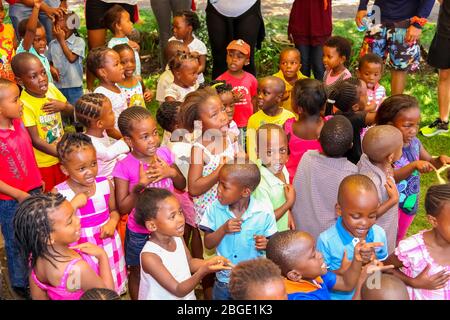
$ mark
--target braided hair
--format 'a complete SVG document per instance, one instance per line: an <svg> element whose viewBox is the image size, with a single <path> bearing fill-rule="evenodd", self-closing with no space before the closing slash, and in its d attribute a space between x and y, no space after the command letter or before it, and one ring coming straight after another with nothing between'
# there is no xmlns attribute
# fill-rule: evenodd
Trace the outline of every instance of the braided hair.
<svg viewBox="0 0 450 320"><path fill-rule="evenodd" d="M80 298L80 300L120 300L120 296L113 290L105 288L92 288L88 290L84 292L84 293Z"/></svg>
<svg viewBox="0 0 450 320"><path fill-rule="evenodd" d="M192 11L188 10L184 10L174 14L173 18L178 17L183 17L187 25L192 27L192 31L194 32L201 27L200 21L196 13Z"/></svg>
<svg viewBox="0 0 450 320"><path fill-rule="evenodd" d="M86 68L97 77L98 77L98 72L97 74L98 69L103 68L105 64L105 59L106 55L108 52L112 52L117 53L112 49L104 46L102 47L98 47L91 50L90 50L86 59Z"/></svg>
<svg viewBox="0 0 450 320"><path fill-rule="evenodd" d="M427 214L435 217L440 214L443 207L446 203L450 203L450 183L438 185L431 186L427 191L425 198L425 209Z"/></svg>
<svg viewBox="0 0 450 320"><path fill-rule="evenodd" d="M118 122L118 126L122 136L126 136L130 137L132 129L133 121L138 121L152 117L151 113L145 108L138 106L133 106L126 109L119 115Z"/></svg>
<svg viewBox="0 0 450 320"><path fill-rule="evenodd" d="M62 138L57 144L57 154L59 159L63 164L69 157L69 156L73 151L82 149L86 147L86 146L94 148L92 141L90 137L82 133L65 133Z"/></svg>
<svg viewBox="0 0 450 320"><path fill-rule="evenodd" d="M332 109L333 105L337 107L341 112L346 113L353 112L352 107L360 102L360 98L358 91L362 84L360 79L354 78L349 78L339 83L329 94L326 114L328 114Z"/></svg>
<svg viewBox="0 0 450 320"><path fill-rule="evenodd" d="M189 61L194 61L198 62L198 58L197 56L190 53L185 53L181 51L178 51L176 55L168 62L169 67L171 71L179 70L182 66L184 62Z"/></svg>
<svg viewBox="0 0 450 320"><path fill-rule="evenodd" d="M76 102L74 107L75 109L75 113L77 121L83 125L84 127L89 128L91 124L91 121L96 120L100 118L101 112L103 105L107 98L104 94L100 93L88 93L80 97Z"/></svg>
<svg viewBox="0 0 450 320"><path fill-rule="evenodd" d="M169 132L173 132L176 128L178 117L181 102L177 101L166 101L161 104L156 113L156 119L161 128Z"/></svg>

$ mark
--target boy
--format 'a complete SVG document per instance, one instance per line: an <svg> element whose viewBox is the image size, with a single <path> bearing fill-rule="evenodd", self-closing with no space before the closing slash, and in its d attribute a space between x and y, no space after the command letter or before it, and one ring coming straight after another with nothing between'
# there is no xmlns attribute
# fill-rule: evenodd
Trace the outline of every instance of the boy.
<svg viewBox="0 0 450 320"><path fill-rule="evenodd" d="M303 156L301 161L298 166L293 182L294 189L296 190L296 200L292 209L292 213L295 221L296 229L310 233L314 238L318 237L320 233L327 229L335 223L336 219L334 210L340 182L347 176L358 172L357 166L348 161L344 156L345 152L352 146L353 136L353 129L349 120L343 116L336 116L324 123L319 139L320 144L323 150L323 154L316 150L307 151Z"/></svg>
<svg viewBox="0 0 450 320"><path fill-rule="evenodd" d="M217 200L208 208L199 224L199 228L205 232L204 244L207 249L216 248L217 254L226 257L234 264L255 258L264 256L268 238L277 232L275 219L272 207L263 201L256 201L251 194L260 182L260 174L257 166L251 162L244 164L226 164L220 169ZM213 300L227 300L231 298L228 286L230 278L229 270L217 272L213 290Z"/></svg>
<svg viewBox="0 0 450 320"><path fill-rule="evenodd" d="M366 83L367 89L367 106L366 111L376 111L386 96L386 92L384 87L379 83L383 73L383 60L377 55L373 53L368 53L360 58L357 73L358 78Z"/></svg>
<svg viewBox="0 0 450 320"><path fill-rule="evenodd" d="M303 75L300 71L301 65L301 61L300 52L297 48L289 47L283 49L280 54L280 61L279 66L280 70L272 76L280 78L285 84L285 91L284 93L282 107L289 111L293 112L293 108L291 104L291 93L294 85L296 81L307 77Z"/></svg>
<svg viewBox="0 0 450 320"><path fill-rule="evenodd" d="M396 240L398 228L398 201L399 195L393 178L392 165L395 161L399 160L402 154L403 140L401 132L396 127L388 125L379 125L369 129L364 137L362 145L364 153L361 157L357 165L360 173L369 177L376 186L379 199L381 204L377 211L377 224L385 230L387 236L388 252L392 253L396 246Z"/></svg>
<svg viewBox="0 0 450 320"><path fill-rule="evenodd" d="M272 76L259 79L258 93L256 100L256 106L259 110L249 118L247 126L247 152L251 161L256 161L256 131L262 124L269 123L280 125L282 128L287 119L295 118L295 116L292 112L281 107L281 103L285 92L285 86L283 81L279 78Z"/></svg>
<svg viewBox="0 0 450 320"><path fill-rule="evenodd" d="M320 234L317 243L317 248L323 256L325 262L331 270L345 269L347 262L341 257L348 256L348 260L353 260L354 257L358 259L357 244L374 242L379 248L374 249L374 253L379 261L385 260L388 256L387 243L385 231L377 225L375 225L379 203L376 187L368 177L363 175L355 174L343 179L339 187L335 211L338 218L335 224L325 231ZM331 300L351 300L354 292L348 292L346 293L333 290L331 293Z"/></svg>
<svg viewBox="0 0 450 320"><path fill-rule="evenodd" d="M49 83L44 67L38 58L30 53L25 52L16 55L12 61L12 67L18 84L25 88L23 89L20 98L24 105L23 118L24 123L31 137L38 166L45 183L45 191L50 191L55 185L64 181L67 177L61 172L56 150L56 144L64 133L61 116L61 111L69 114L73 114L73 107L67 101L63 94L57 89L53 83Z"/></svg>

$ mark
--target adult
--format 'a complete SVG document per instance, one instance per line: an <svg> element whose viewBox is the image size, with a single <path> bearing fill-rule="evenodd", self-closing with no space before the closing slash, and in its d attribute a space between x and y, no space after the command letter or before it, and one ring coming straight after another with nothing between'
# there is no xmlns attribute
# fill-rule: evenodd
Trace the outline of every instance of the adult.
<svg viewBox="0 0 450 320"><path fill-rule="evenodd" d="M206 19L213 60L212 78L214 79L227 70L226 58L227 54L226 46L233 40L241 39L250 45L251 49L249 65L245 66L244 69L256 76L256 71L254 61L254 52L256 47L260 48L261 43L265 35L264 23L261 11L261 0L208 0L206 11Z"/></svg>
<svg viewBox="0 0 450 320"><path fill-rule="evenodd" d="M430 47L427 62L432 66L439 69L438 92L439 117L431 124L421 129L423 135L428 137L443 133L449 132L450 92L450 0L437 0L441 3L436 31Z"/></svg>
<svg viewBox="0 0 450 320"><path fill-rule="evenodd" d="M372 32L368 30L364 38L363 44L360 52L361 56L369 52L373 52L386 60L388 57L388 65L392 68L391 75L391 95L403 93L406 83L407 72L418 70L420 59L420 50L419 41L423 27L433 7L435 0L375 0L374 4L381 8L381 25L380 29ZM362 26L363 22L363 18L367 15L367 5L370 0L360 0L358 9L355 20L358 26Z"/></svg>
<svg viewBox="0 0 450 320"><path fill-rule="evenodd" d="M169 38L171 38L173 34L172 29L172 18L175 13L185 10L189 10L191 7L191 0L151 0L150 2L152 10L156 18L158 25L159 32L160 52L160 59L161 67L165 67L167 63L164 52L168 42Z"/></svg>

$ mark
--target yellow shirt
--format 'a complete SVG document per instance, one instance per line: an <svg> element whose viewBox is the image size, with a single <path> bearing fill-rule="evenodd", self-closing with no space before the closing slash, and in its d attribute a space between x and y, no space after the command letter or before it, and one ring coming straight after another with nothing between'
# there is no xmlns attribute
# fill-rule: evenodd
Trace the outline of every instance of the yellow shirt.
<svg viewBox="0 0 450 320"><path fill-rule="evenodd" d="M256 130L262 125L267 123L271 123L279 125L282 127L287 120L291 118L295 118L295 115L291 112L283 108L281 113L275 116L270 116L266 114L263 110L260 110L255 113L249 118L247 128L247 152L250 160L255 161L257 160L256 149Z"/></svg>
<svg viewBox="0 0 450 320"><path fill-rule="evenodd" d="M42 107L48 100L50 98L64 102L68 101L63 94L57 89L53 83L49 83L48 91L45 98L38 98L31 95L24 90L23 89L20 98L24 105L22 118L25 126L28 127L36 126L40 138L50 144L55 144L58 139L64 134L61 116L60 112L48 114L42 111ZM49 155L34 148L37 163L40 168L45 167L49 167L58 163L60 161L56 157Z"/></svg>
<svg viewBox="0 0 450 320"><path fill-rule="evenodd" d="M289 94L289 98L282 103L282 107L292 112L293 112L292 106L291 104L292 92L293 86L287 81L286 81L284 76L281 70L278 71L280 72L275 73L273 76L277 77L283 80L285 84L285 92L288 92ZM303 75L299 70L297 73L297 79L302 79L307 78L307 77ZM294 116L297 118L297 115Z"/></svg>

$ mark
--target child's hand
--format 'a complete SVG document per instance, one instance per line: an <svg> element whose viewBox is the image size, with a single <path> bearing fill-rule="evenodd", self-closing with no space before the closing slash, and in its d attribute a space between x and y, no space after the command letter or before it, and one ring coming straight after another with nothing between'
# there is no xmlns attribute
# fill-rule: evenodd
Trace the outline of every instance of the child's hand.
<svg viewBox="0 0 450 320"><path fill-rule="evenodd" d="M377 105L375 100L373 100L370 104L368 103L365 108L364 111L371 112L375 112L376 110Z"/></svg>
<svg viewBox="0 0 450 320"><path fill-rule="evenodd" d="M447 164L450 164L450 157L449 157L445 155L441 155L440 157L439 155L439 160L440 162L443 166Z"/></svg>
<svg viewBox="0 0 450 320"><path fill-rule="evenodd" d="M266 237L262 235L254 235L255 244L255 248L258 250L265 250L267 245L268 241Z"/></svg>
<svg viewBox="0 0 450 320"><path fill-rule="evenodd" d="M50 65L50 71L53 78L56 82L59 82L60 80L60 74L58 69L52 65Z"/></svg>
<svg viewBox="0 0 450 320"><path fill-rule="evenodd" d="M30 196L27 192L21 191L16 195L15 199L17 200L18 203L24 202L23 201Z"/></svg>
<svg viewBox="0 0 450 320"><path fill-rule="evenodd" d="M84 193L78 193L70 202L74 209L77 209L83 207L87 204L88 196Z"/></svg>
<svg viewBox="0 0 450 320"><path fill-rule="evenodd" d="M351 261L348 259L347 252L345 249L344 252L343 256L341 260L341 264L339 269L335 270L334 269L334 273L338 274L339 275L343 275L347 270L350 266L351 265Z"/></svg>
<svg viewBox="0 0 450 320"><path fill-rule="evenodd" d="M296 229L295 222L294 218L291 211L289 209L288 214L288 226L289 230L294 230Z"/></svg>
<svg viewBox="0 0 450 320"><path fill-rule="evenodd" d="M385 245L381 242L378 242L366 243L365 240L362 240L354 246L354 256L356 260L363 263L364 264L366 264L370 262L376 258L374 249L375 247L379 247Z"/></svg>
<svg viewBox="0 0 450 320"><path fill-rule="evenodd" d="M34 7L37 7L35 8L40 9L41 6L44 1L45 0L34 0Z"/></svg>
<svg viewBox="0 0 450 320"><path fill-rule="evenodd" d="M175 169L171 167L164 161L158 157L156 157L155 162L151 164L149 169L147 172L152 183L155 183L163 179L168 178L173 178L177 175L176 169Z"/></svg>
<svg viewBox="0 0 450 320"><path fill-rule="evenodd" d="M389 199L394 200L392 201L398 202L399 198L399 194L395 183L392 179L388 178L386 182L385 186Z"/></svg>
<svg viewBox="0 0 450 320"><path fill-rule="evenodd" d="M240 232L241 230L241 228L242 220L237 218L230 218L224 225L224 229L225 233L231 233Z"/></svg>
<svg viewBox="0 0 450 320"><path fill-rule="evenodd" d="M434 290L440 289L445 287L447 283L450 279L450 273L447 273L446 269L444 269L435 274L431 276L428 275L428 272L431 267L432 266L428 264L421 273L411 280L411 286L415 288Z"/></svg>
<svg viewBox="0 0 450 320"><path fill-rule="evenodd" d="M101 227L101 233L100 238L103 239L108 238L114 236L114 233L116 229L118 223L119 222L113 219L109 219L108 222Z"/></svg>
<svg viewBox="0 0 450 320"><path fill-rule="evenodd" d="M288 203L290 208L291 207L292 207L295 201L296 195L295 190L291 184L285 184L284 187L284 192L286 200L286 203Z"/></svg>
<svg viewBox="0 0 450 320"><path fill-rule="evenodd" d="M154 96L154 94L151 90L147 89L146 89L144 93L144 98L145 102L151 102Z"/></svg>
<svg viewBox="0 0 450 320"><path fill-rule="evenodd" d="M65 110L66 108L66 102L64 102L50 98L48 98L48 102L47 102L43 105L42 110L43 111L48 114L50 114L60 112Z"/></svg>
<svg viewBox="0 0 450 320"><path fill-rule="evenodd" d="M60 43L65 41L65 33L63 29L58 25L54 25L52 31L53 35Z"/></svg>
<svg viewBox="0 0 450 320"><path fill-rule="evenodd" d="M420 160L418 160L414 162L417 170L421 173L427 173L437 169L430 163L431 162Z"/></svg>
<svg viewBox="0 0 450 320"><path fill-rule="evenodd" d="M379 271L382 272L388 270L393 269L396 267L393 265L386 265L386 267L383 263L376 259L373 260L373 261L365 266L365 272L368 274L372 274Z"/></svg>
<svg viewBox="0 0 450 320"><path fill-rule="evenodd" d="M77 249L86 254L99 258L103 256L106 256L106 253L103 248L100 247L89 242L84 242L86 243L79 244L68 248L76 250Z"/></svg>
<svg viewBox="0 0 450 320"><path fill-rule="evenodd" d="M144 169L144 165L143 162L140 162L139 171L139 184L146 186L151 183L150 175L148 171Z"/></svg>
<svg viewBox="0 0 450 320"><path fill-rule="evenodd" d="M221 256L217 256L210 259L206 260L203 267L205 268L206 273L210 273L219 271L224 270L231 270L234 265L226 258Z"/></svg>
<svg viewBox="0 0 450 320"><path fill-rule="evenodd" d="M128 45L135 50L138 51L140 50L140 47L138 43L134 41L130 40L129 39Z"/></svg>

